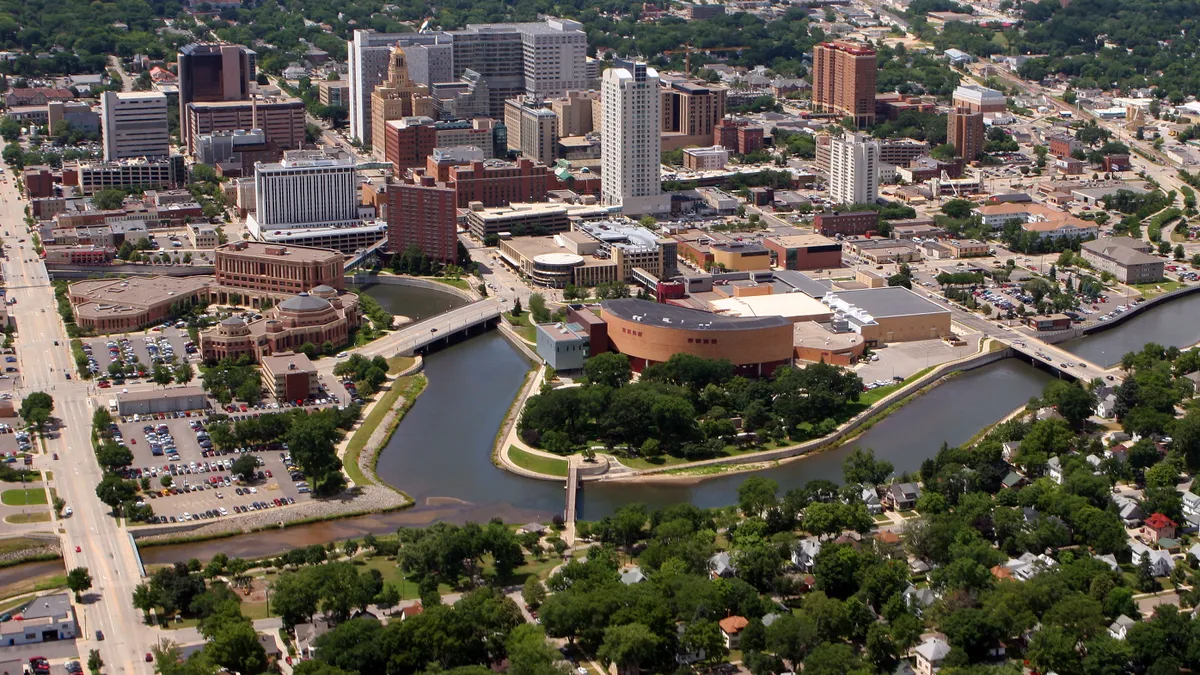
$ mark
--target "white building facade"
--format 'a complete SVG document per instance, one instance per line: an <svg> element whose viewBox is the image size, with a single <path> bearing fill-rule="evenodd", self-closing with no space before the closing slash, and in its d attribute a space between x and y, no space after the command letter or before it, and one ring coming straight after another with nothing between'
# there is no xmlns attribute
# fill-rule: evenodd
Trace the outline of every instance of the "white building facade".
<svg viewBox="0 0 1200 675"><path fill-rule="evenodd" d="M582 90L588 88L587 57L587 38L581 23L568 19L550 18L544 22L516 24L521 36L525 85L526 93L541 97L562 97L569 90Z"/></svg>
<svg viewBox="0 0 1200 675"><path fill-rule="evenodd" d="M348 157L330 155L320 151L293 151L285 153L282 162L269 164L259 163L255 164L255 213L246 221L252 234L260 239L271 230L321 226L331 226L357 224L361 221L358 214L358 178L355 161Z"/></svg>
<svg viewBox="0 0 1200 675"><path fill-rule="evenodd" d="M873 203L877 200L880 168L879 156L880 152L879 143L857 134L832 139L831 144L829 192L831 200L836 204L856 204Z"/></svg>
<svg viewBox="0 0 1200 675"><path fill-rule="evenodd" d="M108 92L101 97L101 115L104 149L104 160L109 161L139 157L166 157L169 153L170 137L169 133L166 95L160 92Z"/></svg>
<svg viewBox="0 0 1200 675"><path fill-rule="evenodd" d="M658 214L670 212L670 196L663 193L661 186L661 98L657 71L643 63L619 62L604 72L601 87L603 108L601 198L604 205L619 205L626 215Z"/></svg>

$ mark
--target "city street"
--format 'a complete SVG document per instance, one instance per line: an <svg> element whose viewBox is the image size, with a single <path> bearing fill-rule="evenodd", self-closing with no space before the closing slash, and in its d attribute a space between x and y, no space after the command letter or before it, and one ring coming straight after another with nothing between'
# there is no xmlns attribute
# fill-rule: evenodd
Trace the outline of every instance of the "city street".
<svg viewBox="0 0 1200 675"><path fill-rule="evenodd" d="M93 578L93 588L77 608L81 634L76 646L85 659L89 649L99 649L109 674L151 673L153 668L141 658L157 640L153 630L143 625L140 614L131 604L132 589L140 582L140 570L130 537L94 494L102 475L90 447L90 427L93 410L86 382L64 377L73 368L68 340L55 309L55 298L43 265L36 255L24 225L24 204L12 182L0 183L0 222L14 247L3 267L9 296L19 302L9 308L18 328L17 353L39 354L42 358L28 362L17 396L44 390L55 399L54 417L63 425L46 440L47 451L59 453L65 463L53 467L47 454L38 458L38 467L55 469L54 487L74 510L74 516L58 521L66 568L87 567ZM95 639L97 629L106 636L102 642Z"/></svg>

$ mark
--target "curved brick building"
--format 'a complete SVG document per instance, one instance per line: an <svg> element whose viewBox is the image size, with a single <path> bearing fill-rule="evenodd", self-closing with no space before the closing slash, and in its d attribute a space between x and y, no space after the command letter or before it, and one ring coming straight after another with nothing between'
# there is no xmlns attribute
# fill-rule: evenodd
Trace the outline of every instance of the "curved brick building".
<svg viewBox="0 0 1200 675"><path fill-rule="evenodd" d="M602 305L602 317L607 324L607 337L612 347L629 358L634 370L641 372L648 364L664 362L676 353L685 353L709 359L726 359L735 365L738 374L750 376L770 375L778 366L791 363L793 355L793 323L780 316L758 317L731 317L698 310L634 299L606 300Z"/></svg>

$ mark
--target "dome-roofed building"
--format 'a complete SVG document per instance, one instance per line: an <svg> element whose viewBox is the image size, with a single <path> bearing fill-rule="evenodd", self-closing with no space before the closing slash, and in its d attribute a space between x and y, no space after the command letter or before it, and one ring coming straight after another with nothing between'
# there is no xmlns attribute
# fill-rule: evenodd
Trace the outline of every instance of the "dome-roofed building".
<svg viewBox="0 0 1200 675"><path fill-rule="evenodd" d="M342 293L327 285L320 285L308 292L303 292L282 301L275 307L265 311L263 318L249 323L238 317L227 318L201 334L200 346L203 357L209 361L246 355L259 361L263 356L286 351L299 351L304 344L309 343L321 347L327 343L340 347L349 342L351 330L360 324L360 316L357 294Z"/></svg>

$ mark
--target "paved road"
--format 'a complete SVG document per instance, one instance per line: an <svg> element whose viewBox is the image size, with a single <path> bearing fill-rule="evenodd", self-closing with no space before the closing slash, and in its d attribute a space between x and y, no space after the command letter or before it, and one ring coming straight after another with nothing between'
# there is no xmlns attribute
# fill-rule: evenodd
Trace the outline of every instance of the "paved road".
<svg viewBox="0 0 1200 675"><path fill-rule="evenodd" d="M140 614L131 605L131 592L140 580L136 554L127 533L94 494L102 475L90 447L90 426L93 407L87 396L87 384L76 379L66 380L65 375L73 365L65 332L54 308L56 302L44 267L33 251L23 224L25 206L11 182L0 184L0 226L11 234L6 240L14 244L3 267L7 284L18 303L10 308L18 328L17 352L40 355L40 360L28 359L19 395L45 390L55 398L55 415L65 425L46 441L49 452L58 452L62 460L55 473L55 487L76 514L59 522L66 567L88 567L95 586L77 610L82 634L76 645L81 655L92 649L99 649L110 675L153 672L140 658L157 639L152 630L142 624ZM95 640L95 630L102 630L107 639L101 642Z"/></svg>

